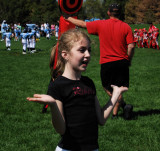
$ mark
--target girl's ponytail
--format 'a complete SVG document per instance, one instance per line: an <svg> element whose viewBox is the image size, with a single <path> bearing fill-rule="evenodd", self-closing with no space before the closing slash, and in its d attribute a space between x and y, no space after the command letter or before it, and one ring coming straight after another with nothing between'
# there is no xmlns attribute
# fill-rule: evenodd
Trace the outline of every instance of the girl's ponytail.
<svg viewBox="0 0 160 151"><path fill-rule="evenodd" d="M50 57L50 73L53 80L54 80L60 75L62 75L64 68L64 66L59 57L57 58L57 62L55 70L53 67L54 67L55 60L56 46L56 44L52 49Z"/></svg>

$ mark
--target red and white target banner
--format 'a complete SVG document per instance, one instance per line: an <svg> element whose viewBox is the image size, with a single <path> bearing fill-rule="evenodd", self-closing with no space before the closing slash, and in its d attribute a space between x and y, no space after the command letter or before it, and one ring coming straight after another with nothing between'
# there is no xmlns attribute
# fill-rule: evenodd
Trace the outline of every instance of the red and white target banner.
<svg viewBox="0 0 160 151"><path fill-rule="evenodd" d="M82 6L83 2L83 0L58 0L58 3L60 7L61 11L62 11L67 14L74 14L79 11Z"/></svg>
<svg viewBox="0 0 160 151"><path fill-rule="evenodd" d="M82 6L83 0L58 0L58 4L61 12L63 13L61 14L65 14L72 15L73 18L77 18L77 16L75 14L79 11ZM75 28L75 25L69 22L64 19L63 15L61 15L59 22L59 28L58 39L60 38L61 34L70 29ZM58 52L58 43L57 41L55 56L53 69L56 69L57 62ZM46 110L48 107L48 105L45 105Z"/></svg>
<svg viewBox="0 0 160 151"><path fill-rule="evenodd" d="M82 6L83 0L58 0L59 7L62 13L63 14L73 15L72 16L72 17L77 18L76 14L74 17L74 14L78 12ZM64 19L63 15L60 17L59 26L59 37L60 37L62 33L72 28L75 28L75 25L69 22Z"/></svg>
<svg viewBox="0 0 160 151"><path fill-rule="evenodd" d="M63 14L73 15L72 16L73 18L77 18L76 14L74 17L74 14L78 12L81 8L83 3L83 0L58 0L58 4L60 9L62 13ZM59 21L59 28L58 39L60 38L61 34L62 34L66 31L70 29L75 28L75 25L69 22L64 19L63 15L62 14ZM55 69L57 64L58 50L58 44L57 42L56 50L55 59L54 66L53 68Z"/></svg>

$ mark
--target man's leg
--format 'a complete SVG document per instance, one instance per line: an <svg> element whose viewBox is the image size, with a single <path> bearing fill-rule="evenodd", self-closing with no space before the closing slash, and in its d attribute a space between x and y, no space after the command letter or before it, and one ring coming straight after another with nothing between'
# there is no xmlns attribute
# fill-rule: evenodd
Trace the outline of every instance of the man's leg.
<svg viewBox="0 0 160 151"><path fill-rule="evenodd" d="M119 86L125 86L129 87L129 74L128 61L126 60L121 60L119 61L112 62L110 63L106 63L101 65L101 79L103 87L105 91L108 95L110 98L112 95L112 91L111 84ZM113 116L111 117L116 117L118 114L119 108L122 107L123 109L123 111L125 111L124 109L126 104L123 99L122 95L120 95L116 104L113 109ZM128 111L128 106L127 109Z"/></svg>

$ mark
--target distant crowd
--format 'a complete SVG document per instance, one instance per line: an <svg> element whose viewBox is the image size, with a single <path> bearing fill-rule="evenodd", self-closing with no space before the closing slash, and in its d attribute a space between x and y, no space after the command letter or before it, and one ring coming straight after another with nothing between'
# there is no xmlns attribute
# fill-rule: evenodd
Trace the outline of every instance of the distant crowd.
<svg viewBox="0 0 160 151"><path fill-rule="evenodd" d="M45 37L48 39L52 38L51 37L51 35L53 35L57 38L55 39L58 40L58 33L59 29L58 25L54 25L54 24L49 25L48 23L41 24L40 28L38 25L34 24L26 24L25 27L23 27L19 24L21 23L15 24L10 24L12 25L7 24L6 20L5 20L0 24L1 28L1 41L3 41L5 40L7 50L11 50L11 40L13 37L15 42L16 41L22 40L23 50L22 54L26 54L26 50L28 49L28 52L33 53L35 52L36 41L40 40L40 37ZM151 23L147 32L146 28L140 29L134 29L134 37L135 47L137 44L138 48L151 48L160 50L159 49L159 45L158 41L159 33L159 29L155 26L152 24Z"/></svg>
<svg viewBox="0 0 160 151"><path fill-rule="evenodd" d="M158 39L159 35L159 29L155 26L152 24L151 23L149 29L147 32L146 28L140 29L134 29L134 37L135 47L137 44L138 48L151 48L160 50L159 49Z"/></svg>
<svg viewBox="0 0 160 151"><path fill-rule="evenodd" d="M27 53L26 51L28 48L28 52L33 53L35 52L36 41L40 40L40 36L45 37L48 39L52 38L51 37L51 35L55 35L56 39L58 39L58 33L59 29L58 25L53 25L55 24L50 25L47 23L41 24L40 28L38 25L34 24L26 24L25 27L23 27L19 24L21 23L15 24L10 24L12 25L7 24L6 20L4 20L1 25L1 41L5 41L7 50L11 50L11 40L13 37L15 42L16 41L22 40L22 44L23 50L22 54L26 54Z"/></svg>

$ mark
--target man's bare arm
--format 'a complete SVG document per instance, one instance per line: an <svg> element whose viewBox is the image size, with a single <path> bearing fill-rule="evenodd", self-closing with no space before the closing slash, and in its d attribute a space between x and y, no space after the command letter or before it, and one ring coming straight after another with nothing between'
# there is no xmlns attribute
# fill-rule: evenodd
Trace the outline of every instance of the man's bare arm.
<svg viewBox="0 0 160 151"><path fill-rule="evenodd" d="M72 17L65 17L66 20L72 23L77 26L81 27L86 28L86 22L82 20L76 19Z"/></svg>
<svg viewBox="0 0 160 151"><path fill-rule="evenodd" d="M129 45L128 43L128 55L130 63L131 65L131 61L133 57L134 53L134 43L130 43Z"/></svg>

